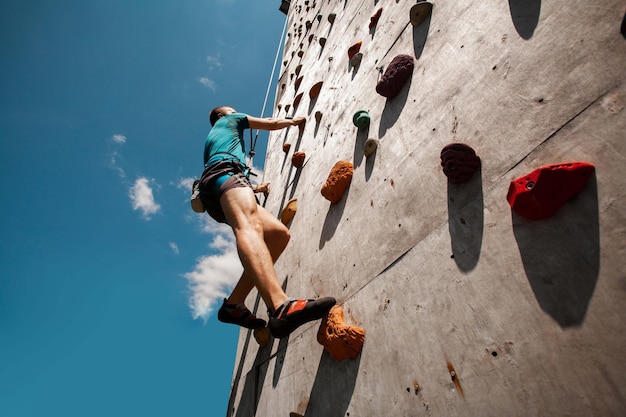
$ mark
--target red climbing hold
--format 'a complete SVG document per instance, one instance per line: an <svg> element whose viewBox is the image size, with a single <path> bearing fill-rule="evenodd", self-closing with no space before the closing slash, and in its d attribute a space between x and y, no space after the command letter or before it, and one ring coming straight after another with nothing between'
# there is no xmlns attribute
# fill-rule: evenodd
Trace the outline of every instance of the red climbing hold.
<svg viewBox="0 0 626 417"><path fill-rule="evenodd" d="M451 183L463 183L469 180L472 175L480 166L480 159L471 147L462 143L452 143L444 147L440 153L441 163L444 173L448 178Z"/></svg>
<svg viewBox="0 0 626 417"><path fill-rule="evenodd" d="M353 56L360 51L360 49L362 44L361 40L353 45L348 49L348 55L349 59L352 59Z"/></svg>
<svg viewBox="0 0 626 417"><path fill-rule="evenodd" d="M408 55L397 55L390 63L385 72L376 86L376 91L381 95L388 98L393 98L399 93L412 74L414 66L414 61L412 56Z"/></svg>
<svg viewBox="0 0 626 417"><path fill-rule="evenodd" d="M535 220L546 218L551 216L564 204L583 189L587 181L591 176L595 168L592 164L584 162L572 162L541 167L526 175L512 181L507 194L507 199L512 209L522 216Z"/></svg>
<svg viewBox="0 0 626 417"><path fill-rule="evenodd" d="M382 13L382 7L378 9L378 10L370 19L369 28L371 29L376 26L380 17Z"/></svg>

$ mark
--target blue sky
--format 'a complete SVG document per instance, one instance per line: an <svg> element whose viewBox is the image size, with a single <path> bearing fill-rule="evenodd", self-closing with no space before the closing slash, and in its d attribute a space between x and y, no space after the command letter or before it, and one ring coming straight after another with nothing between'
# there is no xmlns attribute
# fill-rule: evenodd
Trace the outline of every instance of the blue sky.
<svg viewBox="0 0 626 417"><path fill-rule="evenodd" d="M260 115L285 18L278 0L109 0L2 0L0 4L0 147L1 151L0 268L0 415L8 417L29 416L150 416L225 415L235 358L238 328L217 322L215 308L241 271L229 231L189 209L189 182L201 173L203 141L210 128L207 115L212 107L226 104L248 113ZM262 165L266 136L260 136L255 165ZM272 88L265 116L270 115L274 96Z"/></svg>

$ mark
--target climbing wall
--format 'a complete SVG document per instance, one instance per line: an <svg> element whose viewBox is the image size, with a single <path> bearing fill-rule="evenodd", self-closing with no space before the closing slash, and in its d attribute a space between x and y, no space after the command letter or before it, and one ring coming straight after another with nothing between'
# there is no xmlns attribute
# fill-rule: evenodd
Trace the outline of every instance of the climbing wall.
<svg viewBox="0 0 626 417"><path fill-rule="evenodd" d="M317 341L319 321L304 325L288 338L259 345L251 331L241 331L227 416L556 416L626 416L626 362L621 354L626 346L626 180L626 43L623 20L626 9L623 1L541 0L435 2L420 5L410 1L292 0L273 117L307 116L306 127L271 132L263 180L271 182L271 192L263 204L278 217L290 206L292 218L284 217L292 235L289 246L276 265L277 275L291 297L335 296L343 309L346 324L364 329L366 339L357 357L337 360ZM442 168L442 148L455 143L464 143L467 157L474 150L480 161L458 182L449 172L466 172L461 163ZM341 160L353 167L351 182L335 203L321 193L334 165ZM265 307L254 292L246 302L266 319ZM512 208L507 197L512 181L517 180L519 194L508 197L519 206ZM411 63L394 69L390 62L402 55ZM576 172L574 162L593 164L592 171ZM561 197L553 214L541 208ZM527 206L538 218L528 218ZM391 98L379 94L392 89ZM300 163L291 159L300 151Z"/></svg>

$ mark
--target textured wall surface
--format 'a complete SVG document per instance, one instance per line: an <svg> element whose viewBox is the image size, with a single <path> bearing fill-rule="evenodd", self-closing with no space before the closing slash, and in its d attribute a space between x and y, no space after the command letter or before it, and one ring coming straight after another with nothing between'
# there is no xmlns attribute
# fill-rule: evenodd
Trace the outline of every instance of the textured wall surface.
<svg viewBox="0 0 626 417"><path fill-rule="evenodd" d="M264 177L273 187L264 205L278 217L289 200L297 197L297 211L289 226L293 238L275 268L290 297L335 296L344 309L346 323L366 329L365 343L359 357L336 362L316 340L319 321L301 327L287 340L273 340L261 349L250 332L241 331L227 416L288 416L291 412L310 417L363 416L626 416L626 362L621 354L626 346L626 179L626 38L620 31L626 10L623 0L584 1L580 0L493 0L433 3L432 14L418 27L409 22L412 1L292 0L274 111L276 117L307 115L306 129L292 128L270 134ZM513 212L506 199L510 181L544 165L574 161L592 162L597 169L582 191L547 220L529 220ZM440 149L454 141L470 145L481 159L481 168L464 184L450 184L440 165ZM376 93L376 85L394 56L402 54L414 56L412 75L394 99ZM339 202L332 204L319 192L333 166L342 159L354 164L352 183ZM365 109L372 119L368 128L357 129L352 115ZM362 61L351 68L347 50L361 41ZM363 153L367 138L379 139L377 151L367 159ZM265 307L254 292L247 302L266 318ZM305 165L296 169L290 161L294 152L306 153ZM310 98L310 88L323 81L317 97ZM369 29L370 19L382 7L379 21Z"/></svg>

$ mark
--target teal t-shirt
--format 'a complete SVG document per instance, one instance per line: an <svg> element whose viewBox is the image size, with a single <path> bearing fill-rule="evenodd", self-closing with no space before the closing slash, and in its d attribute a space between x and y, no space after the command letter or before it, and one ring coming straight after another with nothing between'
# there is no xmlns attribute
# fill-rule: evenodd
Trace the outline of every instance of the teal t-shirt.
<svg viewBox="0 0 626 417"><path fill-rule="evenodd" d="M206 167L223 160L234 160L238 161L245 166L245 148L243 131L249 127L247 115L242 113L235 113L228 115L222 116L214 125L208 135L205 143L204 152L204 165Z"/></svg>

